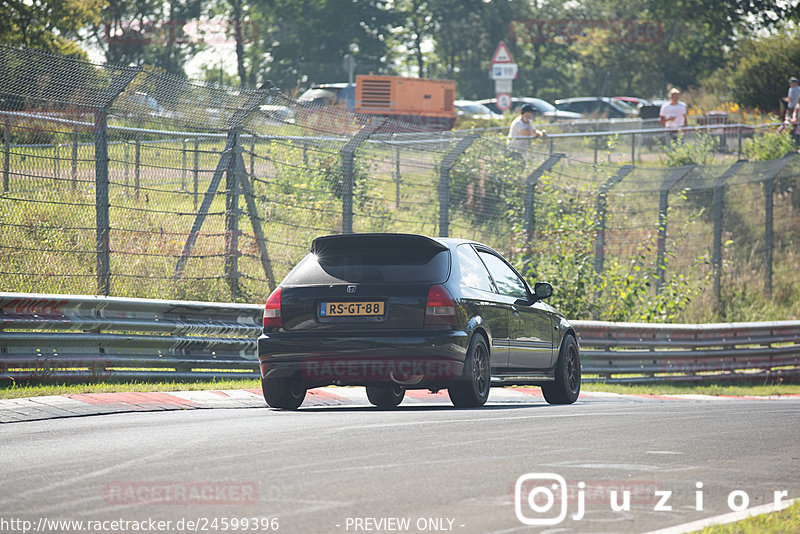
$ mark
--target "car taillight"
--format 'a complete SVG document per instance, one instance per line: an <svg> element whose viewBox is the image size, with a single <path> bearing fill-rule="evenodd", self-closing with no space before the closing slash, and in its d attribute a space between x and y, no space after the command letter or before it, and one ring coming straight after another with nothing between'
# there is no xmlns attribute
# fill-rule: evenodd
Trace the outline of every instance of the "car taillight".
<svg viewBox="0 0 800 534"><path fill-rule="evenodd" d="M263 315L263 328L279 328L283 327L283 320L281 314L281 307L282 287L277 287L270 295L266 303Z"/></svg>
<svg viewBox="0 0 800 534"><path fill-rule="evenodd" d="M457 325L456 310L456 303L444 286L440 285L435 285L430 287L427 297L425 318L424 325Z"/></svg>

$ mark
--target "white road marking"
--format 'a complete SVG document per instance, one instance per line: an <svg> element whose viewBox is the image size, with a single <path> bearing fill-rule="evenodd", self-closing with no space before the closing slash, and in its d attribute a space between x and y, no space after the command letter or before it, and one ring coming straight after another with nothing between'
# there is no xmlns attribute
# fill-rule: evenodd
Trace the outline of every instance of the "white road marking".
<svg viewBox="0 0 800 534"><path fill-rule="evenodd" d="M746 518L779 511L789 507L800 499L794 499L782 502L776 507L774 502L754 507L738 512L733 512L717 516L690 522L679 525L645 533L646 534L684 534L696 531L711 526L727 524L743 520Z"/></svg>

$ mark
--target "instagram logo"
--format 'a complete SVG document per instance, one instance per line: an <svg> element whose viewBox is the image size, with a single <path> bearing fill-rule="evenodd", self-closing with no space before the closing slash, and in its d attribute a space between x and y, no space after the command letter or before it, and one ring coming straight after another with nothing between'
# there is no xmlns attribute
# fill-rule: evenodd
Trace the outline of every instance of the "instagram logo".
<svg viewBox="0 0 800 534"><path fill-rule="evenodd" d="M545 526L559 524L566 518L568 497L566 480L562 476L552 473L526 473L517 479L514 492L515 512L519 521L527 525ZM557 506L556 501L560 501L560 510L557 516L552 512Z"/></svg>

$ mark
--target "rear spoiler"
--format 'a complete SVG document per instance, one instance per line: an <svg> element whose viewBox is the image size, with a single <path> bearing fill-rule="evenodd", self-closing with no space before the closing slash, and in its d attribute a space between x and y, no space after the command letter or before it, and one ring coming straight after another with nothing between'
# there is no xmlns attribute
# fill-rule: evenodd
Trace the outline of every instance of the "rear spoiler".
<svg viewBox="0 0 800 534"><path fill-rule="evenodd" d="M413 248L430 250L431 252L448 250L447 246L432 238L426 236L414 234L386 233L363 233L359 234L341 234L322 236L312 240L311 251L314 255L323 256L327 253L344 253L357 250L361 251L388 247L400 249Z"/></svg>

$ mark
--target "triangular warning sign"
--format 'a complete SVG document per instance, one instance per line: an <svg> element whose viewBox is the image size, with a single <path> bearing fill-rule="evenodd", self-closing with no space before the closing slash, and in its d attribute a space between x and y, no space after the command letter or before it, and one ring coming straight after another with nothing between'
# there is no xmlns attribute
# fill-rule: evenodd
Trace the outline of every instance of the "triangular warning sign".
<svg viewBox="0 0 800 534"><path fill-rule="evenodd" d="M513 63L513 60L509 51L507 47L503 41L501 41L495 51L491 59L491 63Z"/></svg>

